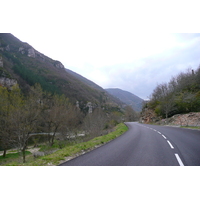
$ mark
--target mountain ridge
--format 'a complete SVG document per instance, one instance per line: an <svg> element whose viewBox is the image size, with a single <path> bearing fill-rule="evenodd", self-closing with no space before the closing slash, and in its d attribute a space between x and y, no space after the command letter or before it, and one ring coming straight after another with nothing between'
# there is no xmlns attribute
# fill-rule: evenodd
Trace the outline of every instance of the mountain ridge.
<svg viewBox="0 0 200 200"><path fill-rule="evenodd" d="M142 111L143 103L144 105L144 100L141 98L130 92L117 88L106 88L108 89L104 89L112 95L116 97L126 104L129 105L131 105L134 110L138 112L141 112Z"/></svg>
<svg viewBox="0 0 200 200"><path fill-rule="evenodd" d="M16 80L19 85L25 93L29 90L30 86L34 85L35 83L39 83L43 89L49 92L61 94L65 94L74 104L78 101L80 106L85 107L88 102L92 102L94 106L98 107L98 106L106 108L113 107L119 108L121 107L118 100L114 99L102 88L95 83L95 87L90 85L91 81L87 83L81 79L77 78L78 75L75 76L75 72L69 72L60 61L54 60L36 50L32 46L25 42L21 41L13 35L9 33L0 33L0 55L1 61L0 72L1 72L0 76L4 76L4 78L8 78ZM84 79L81 75L78 76Z"/></svg>

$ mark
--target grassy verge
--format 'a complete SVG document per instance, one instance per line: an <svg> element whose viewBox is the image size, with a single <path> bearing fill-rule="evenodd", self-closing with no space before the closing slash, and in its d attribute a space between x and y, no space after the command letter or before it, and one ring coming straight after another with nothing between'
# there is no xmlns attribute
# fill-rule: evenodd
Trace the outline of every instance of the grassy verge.
<svg viewBox="0 0 200 200"><path fill-rule="evenodd" d="M81 152L86 151L93 149L97 146L104 144L112 140L126 132L128 129L125 124L121 123L116 126L115 131L112 132L106 135L97 137L87 142L84 142L77 144L70 145L63 148L49 155L37 158L33 161L28 162L24 164L20 163L21 164L14 163L6 164L9 165L14 165L33 166L41 166L58 165L60 162L65 161L65 158L70 156L72 157L78 155L76 154L81 154Z"/></svg>
<svg viewBox="0 0 200 200"><path fill-rule="evenodd" d="M1 156L0 157L0 165L17 165L18 162L22 160L21 155L21 153L14 151L12 152L14 153L7 153L5 157ZM25 152L26 156L27 157L32 155L31 152L27 151Z"/></svg>
<svg viewBox="0 0 200 200"><path fill-rule="evenodd" d="M195 129L200 130L200 127L196 126L179 126L182 128Z"/></svg>

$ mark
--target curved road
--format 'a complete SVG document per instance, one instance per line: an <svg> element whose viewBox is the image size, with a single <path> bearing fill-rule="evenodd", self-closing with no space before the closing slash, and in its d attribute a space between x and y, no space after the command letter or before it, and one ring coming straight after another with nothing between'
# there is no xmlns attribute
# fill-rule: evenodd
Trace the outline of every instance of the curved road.
<svg viewBox="0 0 200 200"><path fill-rule="evenodd" d="M141 124L134 122L128 122L124 123L130 128L127 132L114 140L98 148L78 157L66 162L61 164L60 166L188 166L200 166L200 131L173 127L151 125Z"/></svg>

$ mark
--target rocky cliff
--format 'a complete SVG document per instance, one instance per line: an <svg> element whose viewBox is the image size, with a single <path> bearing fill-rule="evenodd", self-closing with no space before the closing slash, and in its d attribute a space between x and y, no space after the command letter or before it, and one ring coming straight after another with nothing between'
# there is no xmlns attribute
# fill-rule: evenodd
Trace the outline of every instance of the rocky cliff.
<svg viewBox="0 0 200 200"><path fill-rule="evenodd" d="M17 84L17 81L14 79L12 79L4 77L0 77L0 86L8 87L9 89L13 86Z"/></svg>
<svg viewBox="0 0 200 200"><path fill-rule="evenodd" d="M141 123L153 123L161 125L165 125L180 126L200 126L200 112L193 112L185 114L177 114L173 116L170 118L166 119L162 119L162 118L157 116L155 112L151 109L145 108L142 113L140 120Z"/></svg>
<svg viewBox="0 0 200 200"><path fill-rule="evenodd" d="M7 88L11 89L11 87L17 84L17 81L15 79L11 78L10 74L4 69L3 64L4 66L3 59L0 55L0 86L9 87Z"/></svg>
<svg viewBox="0 0 200 200"><path fill-rule="evenodd" d="M168 124L172 125L183 126L200 126L200 112L190 112L192 113L184 114L179 114L175 115L172 117L168 119Z"/></svg>

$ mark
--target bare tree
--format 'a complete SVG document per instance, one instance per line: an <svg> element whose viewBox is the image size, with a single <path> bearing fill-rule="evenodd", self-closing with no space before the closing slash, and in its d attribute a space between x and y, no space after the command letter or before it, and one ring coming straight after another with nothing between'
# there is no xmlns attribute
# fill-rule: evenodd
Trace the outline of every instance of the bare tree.
<svg viewBox="0 0 200 200"><path fill-rule="evenodd" d="M16 136L13 132L13 126L11 118L12 115L19 106L21 105L22 101L22 96L19 87L16 85L9 89L5 87L0 87L0 132L0 140L1 148L5 149L3 155L5 158L7 149L11 148L15 143Z"/></svg>
<svg viewBox="0 0 200 200"><path fill-rule="evenodd" d="M22 152L23 162L25 162L25 151L27 147L29 138L31 133L36 133L40 122L40 115L42 108L41 99L42 101L42 94L43 94L40 86L36 85L35 87L32 87L30 94L25 98L23 99L18 107L14 109L10 117L13 133L15 134L16 140L16 145L21 152Z"/></svg>
<svg viewBox="0 0 200 200"><path fill-rule="evenodd" d="M106 115L101 108L96 108L93 113L87 113L89 114L85 117L84 122L84 129L91 135L97 135L102 134L102 132L105 127L105 125L107 121L107 117Z"/></svg>
<svg viewBox="0 0 200 200"><path fill-rule="evenodd" d="M125 121L137 121L139 118L138 114L135 112L131 106L126 106L125 109Z"/></svg>
<svg viewBox="0 0 200 200"><path fill-rule="evenodd" d="M66 132L67 130L67 122L69 122L69 117L71 120L74 116L72 112L71 105L68 100L64 95L60 96L58 95L54 95L50 100L48 103L48 106L44 112L43 117L44 122L45 126L45 129L49 135L49 144L51 147L54 143L54 141L56 134L57 133Z"/></svg>

